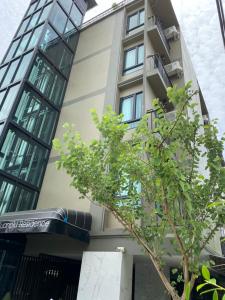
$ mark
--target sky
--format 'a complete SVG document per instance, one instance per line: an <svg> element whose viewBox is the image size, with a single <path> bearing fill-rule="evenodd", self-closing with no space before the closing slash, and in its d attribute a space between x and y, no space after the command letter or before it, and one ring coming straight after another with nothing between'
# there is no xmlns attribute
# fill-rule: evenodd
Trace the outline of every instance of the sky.
<svg viewBox="0 0 225 300"><path fill-rule="evenodd" d="M211 119L218 118L218 127L220 137L225 130L225 50L223 46L216 6L216 0L172 0L173 5L182 29L187 46L198 78ZM0 0L0 60L1 60L29 4L30 0ZM121 1L118 0L97 0L98 6L86 13L85 21L111 7L112 3ZM225 9L225 0L223 0L224 6Z"/></svg>

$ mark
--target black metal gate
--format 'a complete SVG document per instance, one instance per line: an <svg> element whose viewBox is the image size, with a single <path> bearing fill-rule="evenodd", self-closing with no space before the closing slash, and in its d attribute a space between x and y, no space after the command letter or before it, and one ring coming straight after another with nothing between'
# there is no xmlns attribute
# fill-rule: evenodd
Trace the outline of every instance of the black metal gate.
<svg viewBox="0 0 225 300"><path fill-rule="evenodd" d="M77 294L81 263L82 262L58 257L45 255L41 255L38 257L22 256L18 269L16 281L12 293L12 300L60 300L76 300Z"/></svg>

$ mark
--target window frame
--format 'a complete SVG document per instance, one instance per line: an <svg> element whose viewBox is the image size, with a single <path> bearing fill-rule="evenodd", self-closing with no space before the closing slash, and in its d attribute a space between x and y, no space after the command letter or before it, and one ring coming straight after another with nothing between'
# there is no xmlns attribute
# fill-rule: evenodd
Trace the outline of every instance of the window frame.
<svg viewBox="0 0 225 300"><path fill-rule="evenodd" d="M144 43L140 43L142 44L139 44L131 48L125 50L124 52L124 56L123 71L123 75L131 74L126 72L130 71L133 70L133 71L137 71L138 69L139 68L144 65L144 54L143 57L143 61L142 63L138 63L139 57L139 48L143 46L144 48ZM126 56L128 52L134 50L135 48L135 65L131 66L132 67L125 68L126 62Z"/></svg>
<svg viewBox="0 0 225 300"><path fill-rule="evenodd" d="M128 33L144 25L144 21L142 24L140 21L140 17L141 13L145 11L145 9L143 8L135 12L134 13L127 16L127 21L126 32ZM136 14L138 18L138 22L137 26L133 27L130 30L129 25L129 21L131 17L135 16Z"/></svg>
<svg viewBox="0 0 225 300"><path fill-rule="evenodd" d="M143 91L139 91L139 92L134 93L130 95L123 97L120 98L119 109L119 114L122 114L122 105L123 101L127 99L132 97L132 119L125 121L122 122L126 124L131 124L137 122L141 120L141 118L136 118L136 110L137 96L141 94L142 94L142 101L141 105L142 111L141 115L143 115Z"/></svg>

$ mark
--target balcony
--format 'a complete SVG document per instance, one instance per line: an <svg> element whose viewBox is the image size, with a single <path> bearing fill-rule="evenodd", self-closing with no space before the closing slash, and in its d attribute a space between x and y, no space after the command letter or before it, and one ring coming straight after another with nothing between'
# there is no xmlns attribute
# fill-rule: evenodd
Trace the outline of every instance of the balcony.
<svg viewBox="0 0 225 300"><path fill-rule="evenodd" d="M159 55L152 55L148 57L147 56L146 69L146 75L149 82L156 96L160 99L165 99L167 95L167 88L172 86L172 84L166 72L163 64Z"/></svg>
<svg viewBox="0 0 225 300"><path fill-rule="evenodd" d="M160 21L158 17L152 16L153 17L149 17L148 22L147 30L149 37L153 44L155 51L165 58L165 63L168 64L170 63L170 47L169 43L166 38Z"/></svg>

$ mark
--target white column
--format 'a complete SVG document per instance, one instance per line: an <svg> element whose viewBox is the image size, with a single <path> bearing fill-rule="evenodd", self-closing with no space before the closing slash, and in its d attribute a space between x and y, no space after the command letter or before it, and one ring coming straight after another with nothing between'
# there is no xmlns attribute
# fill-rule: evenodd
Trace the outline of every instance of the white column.
<svg viewBox="0 0 225 300"><path fill-rule="evenodd" d="M77 300L131 300L132 290L133 257L123 253L119 252L84 252L82 261L80 278L79 283Z"/></svg>

